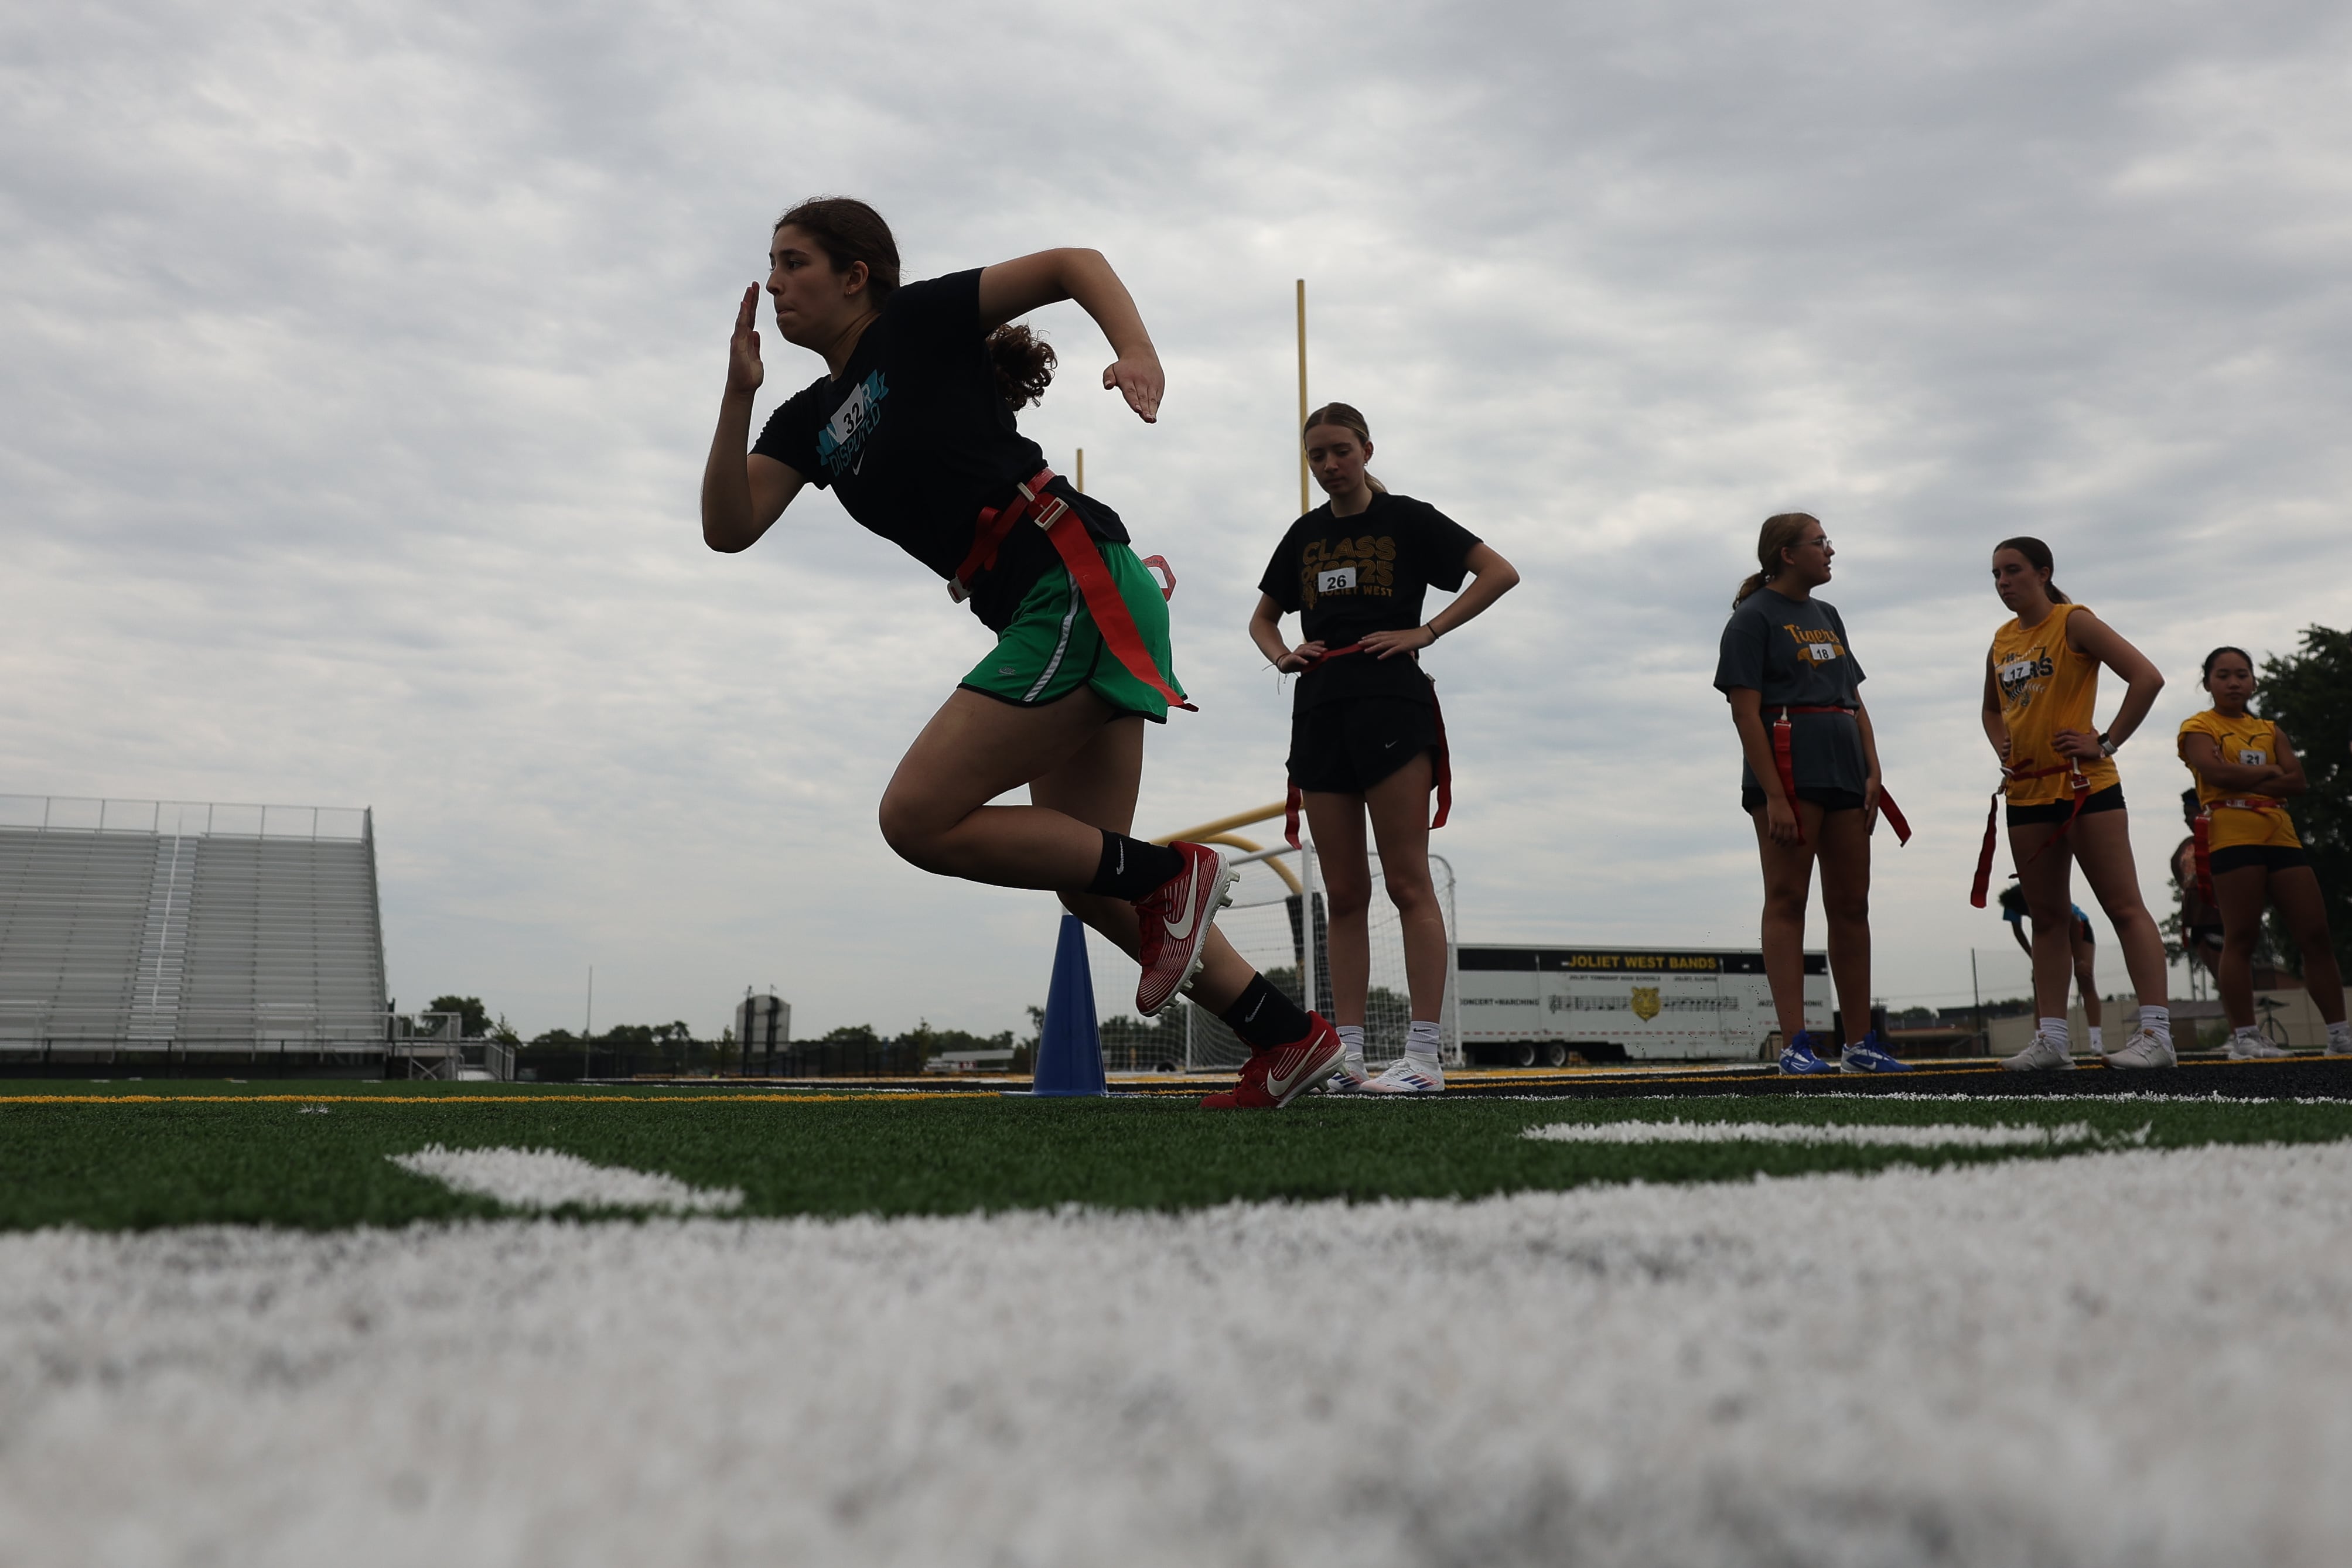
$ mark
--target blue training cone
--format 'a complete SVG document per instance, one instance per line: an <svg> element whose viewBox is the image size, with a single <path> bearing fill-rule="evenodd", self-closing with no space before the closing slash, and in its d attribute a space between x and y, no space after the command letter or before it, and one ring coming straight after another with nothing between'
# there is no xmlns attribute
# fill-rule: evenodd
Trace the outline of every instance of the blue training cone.
<svg viewBox="0 0 2352 1568"><path fill-rule="evenodd" d="M1108 1091L1083 922L1067 913L1062 918L1036 1061L1032 1093L1037 1096L1103 1096Z"/></svg>

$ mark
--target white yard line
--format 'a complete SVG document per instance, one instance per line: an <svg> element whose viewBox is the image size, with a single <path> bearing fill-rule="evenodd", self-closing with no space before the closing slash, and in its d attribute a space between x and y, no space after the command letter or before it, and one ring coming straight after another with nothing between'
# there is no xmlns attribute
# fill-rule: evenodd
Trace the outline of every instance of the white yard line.
<svg viewBox="0 0 2352 1568"><path fill-rule="evenodd" d="M1947 1147L2055 1147L2095 1142L2101 1136L2084 1122L2053 1125L1969 1124L1828 1124L1674 1119L1662 1122L1629 1120L1554 1124L1525 1129L1521 1136L1532 1140L1604 1145L1745 1143L1927 1148ZM2145 1125L2132 1134L2116 1135L2115 1142L2145 1143L2149 1130Z"/></svg>
<svg viewBox="0 0 2352 1568"><path fill-rule="evenodd" d="M1593 1187L1468 1203L1238 1206L1173 1215L1059 1211L911 1221L509 1220L320 1234L217 1228L121 1235L62 1230L0 1237L0 1564L518 1564L1200 1565L1817 1564L2337 1568L2351 1533L2352 1144L2130 1152L1739 1183Z"/></svg>
<svg viewBox="0 0 2352 1568"><path fill-rule="evenodd" d="M553 1150L499 1147L453 1149L436 1145L411 1154L388 1156L393 1163L415 1174L440 1181L457 1191L488 1197L511 1207L542 1211L572 1206L588 1208L648 1209L681 1213L724 1213L739 1208L744 1197L740 1189L701 1189L666 1175L597 1165L572 1155Z"/></svg>

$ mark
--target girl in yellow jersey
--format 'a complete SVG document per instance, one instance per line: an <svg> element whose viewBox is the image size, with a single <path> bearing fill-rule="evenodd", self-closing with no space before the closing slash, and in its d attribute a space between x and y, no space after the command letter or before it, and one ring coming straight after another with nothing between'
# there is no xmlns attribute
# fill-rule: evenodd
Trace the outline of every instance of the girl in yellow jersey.
<svg viewBox="0 0 2352 1568"><path fill-rule="evenodd" d="M2072 975L2070 872L2077 861L2115 930L2140 1004L2138 1028L2105 1061L2118 1069L2173 1066L2162 936L2141 900L2115 753L2147 716L2164 683L2155 665L2121 636L2052 585L2053 557L2042 540L2020 537L2002 542L1991 558L1995 591L2014 617L1995 632L1985 677L1982 720L2006 775L2006 817L2013 856L2033 925L2032 959L2039 1028L2024 1051L2002 1062L2016 1071L2073 1067L2065 1001ZM2099 667L2104 664L2126 680L2128 688L2108 729L2098 731L2093 717Z"/></svg>
<svg viewBox="0 0 2352 1568"><path fill-rule="evenodd" d="M2183 722L2178 740L2180 756L2196 777L2198 796L2205 813L2206 855L2224 927L2218 988L2232 1030L2227 1050L2233 1059L2286 1056L2289 1052L2263 1040L2254 1028L2252 959L2266 902L2275 902L2302 952L2307 992L2326 1023L2330 1055L2352 1055L2352 1031L2347 1031L2342 983L2317 876L2284 807L2284 798L2307 792L2303 766L2287 737L2274 723L2247 711L2256 684L2250 657L2241 649L2222 646L2206 656L2202 683L2213 698L2213 707Z"/></svg>

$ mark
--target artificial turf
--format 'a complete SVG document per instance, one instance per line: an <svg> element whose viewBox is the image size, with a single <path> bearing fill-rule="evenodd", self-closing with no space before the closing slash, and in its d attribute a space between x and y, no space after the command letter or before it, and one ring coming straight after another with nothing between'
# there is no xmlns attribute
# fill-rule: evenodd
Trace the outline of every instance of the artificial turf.
<svg viewBox="0 0 2352 1568"><path fill-rule="evenodd" d="M236 1085L181 1083L80 1089L69 1099L0 1102L0 1229L68 1225L125 1229L219 1222L323 1228L492 1216L499 1207L398 1168L386 1157L427 1146L542 1148L745 1193L745 1215L948 1214L1076 1203L1114 1208L1189 1208L1234 1200L1468 1197L1601 1182L1689 1182L2031 1157L2012 1151L1738 1144L1580 1145L1528 1141L1525 1128L1564 1121L1683 1119L1861 1124L2086 1124L2102 1137L2162 1147L2214 1143L2331 1141L2352 1137L2352 1103L1679 1098L1593 1101L1301 1102L1277 1114L1210 1114L1180 1099L1025 1102L992 1097L707 1095L454 1085L421 1092L387 1085Z"/></svg>

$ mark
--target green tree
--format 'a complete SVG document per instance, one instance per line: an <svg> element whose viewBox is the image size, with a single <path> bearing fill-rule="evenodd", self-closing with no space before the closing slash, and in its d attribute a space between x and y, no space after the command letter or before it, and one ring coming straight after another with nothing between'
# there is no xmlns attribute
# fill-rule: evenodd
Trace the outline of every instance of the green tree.
<svg viewBox="0 0 2352 1568"><path fill-rule="evenodd" d="M2352 632L2313 625L2303 631L2299 651L2263 660L2262 683L2252 705L2255 711L2281 726L2301 759L2310 786L2309 793L2288 802L2299 835L2311 854L2325 900L2339 962L2352 967ZM2286 955L2295 952L2291 940L2278 945Z"/></svg>
<svg viewBox="0 0 2352 1568"><path fill-rule="evenodd" d="M428 1004L427 1011L440 1013L457 1013L462 1015L461 1034L467 1038L479 1038L488 1034L490 1029L489 1017L487 1008L478 997L438 996Z"/></svg>
<svg viewBox="0 0 2352 1568"><path fill-rule="evenodd" d="M819 1039L824 1043L879 1044L881 1040L871 1026L866 1024L836 1027Z"/></svg>

